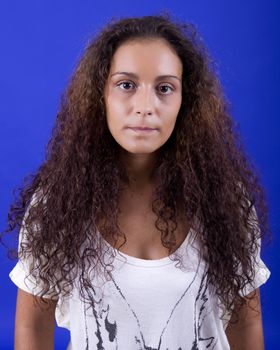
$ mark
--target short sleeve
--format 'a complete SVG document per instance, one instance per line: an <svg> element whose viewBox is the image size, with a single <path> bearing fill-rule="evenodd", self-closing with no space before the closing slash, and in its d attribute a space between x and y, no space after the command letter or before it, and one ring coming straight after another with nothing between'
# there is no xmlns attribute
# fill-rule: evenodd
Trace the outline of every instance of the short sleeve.
<svg viewBox="0 0 280 350"><path fill-rule="evenodd" d="M10 278L15 285L26 292L35 295L41 295L42 287L39 278L34 278L30 273L32 263L33 265L33 260L31 256L29 256L25 259L19 259L17 263L14 267L9 274ZM47 298L52 298L58 300L55 312L55 316L58 327L59 326L70 330L70 314L69 297L55 296L51 293L47 293L42 297ZM20 243L26 239L25 231L25 220L28 214L29 209L31 206L36 204L37 194L34 194L31 201L29 206L26 211L20 230L19 234L18 251L20 248ZM34 229L36 230L36 226Z"/></svg>
<svg viewBox="0 0 280 350"><path fill-rule="evenodd" d="M16 286L25 291L34 295L39 295L42 290L41 285L38 281L38 279L36 279L30 274L32 263L33 265L33 260L31 254L25 259L19 259L15 266L9 274L9 276L12 281ZM33 194L30 204L25 213L19 233L18 251L20 251L20 244L26 239L25 220L28 214L30 207L36 203L37 195ZM47 293L43 296L46 298L50 298L52 295L51 293Z"/></svg>
<svg viewBox="0 0 280 350"><path fill-rule="evenodd" d="M264 262L261 258L260 254L261 252L261 243L260 232L256 211L254 205L252 208L252 217L254 224L256 228L256 233L259 237L257 241L258 243L258 248L256 251L254 267L255 276L251 286L251 284L247 284L244 288L240 290L239 295L243 296L247 295L255 290L265 283L269 278L271 273L270 271Z"/></svg>
<svg viewBox="0 0 280 350"><path fill-rule="evenodd" d="M9 274L9 276L12 281L16 286L25 291L34 295L38 295L39 294L41 290L39 285L35 282L33 277L29 276L28 272L25 268L23 262L19 261L12 270ZM49 298L51 297L47 294L43 297Z"/></svg>

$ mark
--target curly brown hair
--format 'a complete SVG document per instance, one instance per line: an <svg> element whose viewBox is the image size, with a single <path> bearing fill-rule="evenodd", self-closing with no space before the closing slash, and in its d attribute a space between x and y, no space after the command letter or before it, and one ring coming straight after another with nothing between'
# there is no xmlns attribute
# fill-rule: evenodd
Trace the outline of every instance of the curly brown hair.
<svg viewBox="0 0 280 350"><path fill-rule="evenodd" d="M154 192L153 211L157 216L156 226L161 234L162 244L171 251L174 246L173 230L176 225L178 204L182 205L187 219L192 223L195 217L202 225L198 237L201 244L201 255L207 264L207 277L221 302L228 310L232 310L233 302L245 303L239 291L254 280L254 258L257 252L259 239L271 236L268 220L268 212L264 189L260 182L260 176L245 151L236 125L230 115L230 107L223 93L214 62L210 57L195 25L173 20L166 15L149 16L111 20L99 34L89 41L65 92L61 96L59 112L47 147L45 160L36 172L25 179L18 196L9 209L7 233L24 226L26 240L21 242L17 258L32 256L33 264L30 273L41 285L41 297L52 292L54 298L69 294L77 277L82 284L80 295L84 301L94 302L91 292L92 282L89 278L88 264L96 275L100 276L111 263L105 262L103 243L97 233L97 223L102 222L102 234L115 242L118 235L125 236L118 226L118 201L123 185L127 180L127 174L118 156L118 145L108 130L104 100L104 87L109 74L111 60L117 48L128 40L139 38L160 38L166 40L175 50L183 65L182 103L172 135L161 148L154 171L159 180Z"/></svg>

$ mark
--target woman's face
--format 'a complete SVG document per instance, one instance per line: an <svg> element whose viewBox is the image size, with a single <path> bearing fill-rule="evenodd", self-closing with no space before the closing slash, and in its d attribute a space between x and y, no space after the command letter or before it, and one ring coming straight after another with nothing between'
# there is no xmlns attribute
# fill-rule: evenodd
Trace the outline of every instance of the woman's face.
<svg viewBox="0 0 280 350"><path fill-rule="evenodd" d="M105 101L107 124L112 135L118 144L126 151L136 154L147 154L158 150L168 139L173 131L178 113L181 105L182 95L182 64L178 56L164 39L136 39L121 45L116 51L113 57L104 95Z"/></svg>

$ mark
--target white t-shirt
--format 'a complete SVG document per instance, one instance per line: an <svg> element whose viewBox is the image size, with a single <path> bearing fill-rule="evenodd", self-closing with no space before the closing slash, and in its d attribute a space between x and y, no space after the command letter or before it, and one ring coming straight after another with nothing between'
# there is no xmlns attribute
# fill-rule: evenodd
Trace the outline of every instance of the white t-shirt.
<svg viewBox="0 0 280 350"><path fill-rule="evenodd" d="M217 298L211 292L206 283L205 266L204 262L199 260L198 247L195 230L191 229L185 240L172 256L182 255L182 265L176 267L176 263L168 257L154 260L146 260L133 257L115 250L103 239L105 246L117 253L114 262L114 269L111 273L111 279L105 282L99 291L95 289L95 300L99 301L99 293L103 290L103 298L92 307L86 310L85 304L80 301L78 290L78 283L76 283L71 297L59 299L56 310L56 319L58 326L66 328L70 331L71 341L67 349L78 350L114 349L127 350L152 349L173 350L192 350L205 349L226 350L230 348L225 331L230 316L228 312L225 320L219 319L223 311L218 307ZM19 261L9 275L13 282L20 288L28 292L36 294L36 287L30 277L24 284L24 278L27 274L28 268L28 263ZM270 275L270 271L263 262L258 252L254 288L248 287L239 294L246 295L266 282Z"/></svg>

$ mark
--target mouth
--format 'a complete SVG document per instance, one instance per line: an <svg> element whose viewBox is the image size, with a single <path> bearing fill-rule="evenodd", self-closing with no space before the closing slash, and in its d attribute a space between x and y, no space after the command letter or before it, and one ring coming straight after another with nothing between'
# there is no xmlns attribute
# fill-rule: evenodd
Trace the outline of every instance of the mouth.
<svg viewBox="0 0 280 350"><path fill-rule="evenodd" d="M135 132L142 133L151 133L156 131L159 130L155 128L143 127L129 127L126 129L129 129Z"/></svg>
<svg viewBox="0 0 280 350"><path fill-rule="evenodd" d="M139 134L151 134L157 131L157 129L152 128L140 127L137 127L133 128L126 128L133 131L134 133Z"/></svg>

